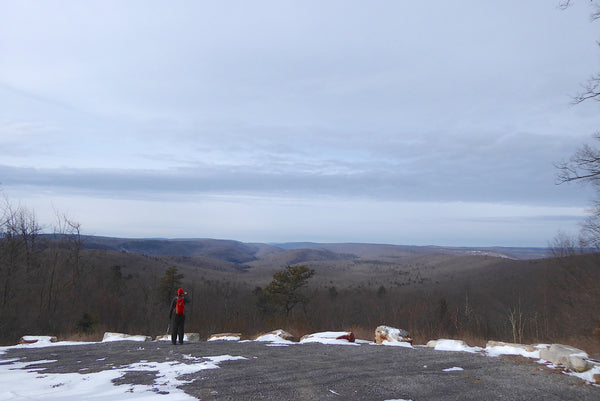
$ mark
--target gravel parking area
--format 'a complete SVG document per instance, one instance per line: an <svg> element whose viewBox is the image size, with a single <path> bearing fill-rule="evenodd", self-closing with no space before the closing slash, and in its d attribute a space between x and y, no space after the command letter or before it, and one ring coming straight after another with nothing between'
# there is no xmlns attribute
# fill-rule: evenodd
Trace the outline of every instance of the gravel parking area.
<svg viewBox="0 0 600 401"><path fill-rule="evenodd" d="M158 394L167 394L158 386L152 387L163 377L159 369L138 367L140 362L167 362L193 364L211 357L227 355L245 358L220 362L217 369L202 370L182 377L187 382L179 387L189 395L202 400L323 400L329 399L350 400L553 400L600 400L600 389L529 360L507 357L494 358L472 353L435 351L431 349L418 347L413 349L362 344L358 346L348 345L300 344L285 346L255 342L239 342L223 341L190 343L173 347L169 342L119 342L40 348L11 348L0 356L0 364L10 364L16 361L28 363L27 369L39 368L45 374L60 373L90 373L123 368L133 364L138 364L120 377L111 381L115 385L145 385Z"/></svg>

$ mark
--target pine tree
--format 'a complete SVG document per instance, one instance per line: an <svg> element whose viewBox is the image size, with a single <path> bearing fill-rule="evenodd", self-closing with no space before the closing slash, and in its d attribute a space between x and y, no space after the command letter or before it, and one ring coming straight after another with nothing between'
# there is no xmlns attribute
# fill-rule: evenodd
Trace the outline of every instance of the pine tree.
<svg viewBox="0 0 600 401"><path fill-rule="evenodd" d="M159 299L166 304L170 303L173 297L176 293L177 288L181 287L181 281L185 275L179 274L177 268L173 266L166 269L165 274L162 278L158 289L159 295Z"/></svg>
<svg viewBox="0 0 600 401"><path fill-rule="evenodd" d="M307 283L310 278L314 275L315 271L304 266L286 266L283 270L275 273L272 282L263 290L260 302L268 305L275 309L284 310L287 317L296 305L301 304L304 308L310 299L300 291Z"/></svg>

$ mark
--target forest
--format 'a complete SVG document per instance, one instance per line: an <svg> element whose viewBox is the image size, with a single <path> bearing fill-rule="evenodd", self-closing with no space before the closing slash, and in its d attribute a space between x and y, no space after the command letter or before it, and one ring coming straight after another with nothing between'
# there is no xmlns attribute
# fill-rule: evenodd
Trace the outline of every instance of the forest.
<svg viewBox="0 0 600 401"><path fill-rule="evenodd" d="M183 254L168 254L171 250L156 251L163 241L145 241L129 242L141 249L115 249L106 245L110 240L82 235L80 225L59 214L50 232L42 228L31 211L5 203L0 244L0 344L15 344L22 335L40 334L72 339L99 340L105 331L155 336L165 334L169 324L169 305L178 287L184 287L193 299L187 310L186 332L199 332L202 338L221 332L240 332L247 337L281 327L297 336L311 332L331 330L352 330L358 338L372 339L375 327L384 324L408 330L417 344L436 338L458 338L478 346L490 339L522 343L561 342L581 347L596 357L600 350L600 268L600 254L592 253L563 255L533 259L518 259L492 254L461 252L455 254L432 250L391 254L395 248L385 247L385 254L361 253L361 244L343 246L343 251L322 248L286 250L272 246L212 240L193 242L194 252L189 252L191 242L171 242ZM286 299L276 296L283 272L300 267L304 274Z"/></svg>

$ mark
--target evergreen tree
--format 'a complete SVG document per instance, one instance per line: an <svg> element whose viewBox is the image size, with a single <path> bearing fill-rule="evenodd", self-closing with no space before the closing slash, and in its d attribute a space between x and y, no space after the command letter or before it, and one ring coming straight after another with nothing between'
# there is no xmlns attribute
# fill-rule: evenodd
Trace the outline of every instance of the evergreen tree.
<svg viewBox="0 0 600 401"><path fill-rule="evenodd" d="M159 295L159 299L166 304L170 303L173 297L176 293L177 288L181 287L181 281L185 275L179 274L177 268L173 266L166 269L165 274L162 278L158 289Z"/></svg>
<svg viewBox="0 0 600 401"><path fill-rule="evenodd" d="M284 310L287 317L296 305L301 304L304 308L309 300L307 296L303 294L301 290L307 283L310 278L314 275L315 271L304 266L286 266L283 270L275 273L271 282L262 292L262 295L259 301L264 306L268 305L277 310Z"/></svg>

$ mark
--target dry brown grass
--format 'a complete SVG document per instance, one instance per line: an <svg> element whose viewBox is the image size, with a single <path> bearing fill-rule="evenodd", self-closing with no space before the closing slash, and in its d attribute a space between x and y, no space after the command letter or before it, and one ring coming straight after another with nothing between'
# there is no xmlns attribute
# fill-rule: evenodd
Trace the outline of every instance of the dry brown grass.
<svg viewBox="0 0 600 401"><path fill-rule="evenodd" d="M345 330L343 331L350 331L354 333L356 339L371 341L374 341L375 335L375 327L371 328L355 325L343 329Z"/></svg>
<svg viewBox="0 0 600 401"><path fill-rule="evenodd" d="M102 340L104 332L97 332L86 334L73 332L71 333L66 333L60 336L59 337L59 341L72 341L93 342L98 342Z"/></svg>

